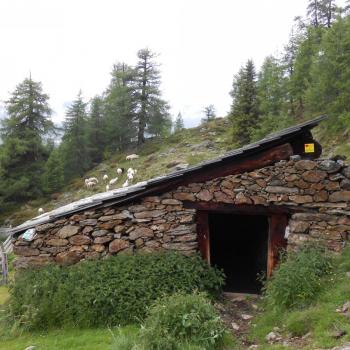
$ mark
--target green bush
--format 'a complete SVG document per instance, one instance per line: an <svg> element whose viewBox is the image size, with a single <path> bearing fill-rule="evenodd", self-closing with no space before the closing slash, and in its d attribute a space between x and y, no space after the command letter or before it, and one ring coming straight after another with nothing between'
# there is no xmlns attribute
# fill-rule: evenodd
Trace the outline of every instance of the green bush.
<svg viewBox="0 0 350 350"><path fill-rule="evenodd" d="M223 273L211 267L198 256L188 257L174 253L155 253L153 254L141 254L133 256L117 256L101 261L87 261L68 267L50 266L40 269L23 272L15 278L15 282L10 289L10 313L18 323L30 329L38 329L70 325L83 327L130 324L142 319L145 315L147 307L159 297L165 294L171 294L178 291L191 292L195 290L205 291L213 296L219 293L224 280Z"/></svg>
<svg viewBox="0 0 350 350"><path fill-rule="evenodd" d="M182 350L186 347L210 350L221 348L224 340L225 330L223 324L214 307L204 294L200 293L187 294L181 293L177 293L171 296L162 298L156 301L150 309L149 314L145 322L140 335L142 344L145 349L154 350Z"/></svg>
<svg viewBox="0 0 350 350"><path fill-rule="evenodd" d="M272 278L268 280L264 288L264 294L267 304L274 308L287 308L302 307L311 303L322 288L322 279L325 275L329 274L332 268L332 260L329 254L323 249L319 247L306 247L298 252L291 252L288 255L275 271Z"/></svg>

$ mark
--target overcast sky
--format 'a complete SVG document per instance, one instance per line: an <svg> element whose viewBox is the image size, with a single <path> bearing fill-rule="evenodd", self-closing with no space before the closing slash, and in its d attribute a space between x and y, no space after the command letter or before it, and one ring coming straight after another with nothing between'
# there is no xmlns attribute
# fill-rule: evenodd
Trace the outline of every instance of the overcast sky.
<svg viewBox="0 0 350 350"><path fill-rule="evenodd" d="M163 97L171 104L171 112L175 117L180 110L188 127L197 123L205 106L212 104L216 107L218 116L225 116L230 109L231 99L229 95L234 75L248 58L252 58L259 68L265 56L278 53L287 41L295 16L305 14L306 0L123 0L0 0L0 41L1 45L0 74L0 100L6 100L17 84L31 73L34 80L43 82L44 91L50 95L50 104L54 112L53 118L55 122L63 120L66 107L76 96L81 88L86 101L97 94L101 94L109 83L112 64L120 60L134 65L138 49L147 47L159 54L158 60L161 64Z"/></svg>

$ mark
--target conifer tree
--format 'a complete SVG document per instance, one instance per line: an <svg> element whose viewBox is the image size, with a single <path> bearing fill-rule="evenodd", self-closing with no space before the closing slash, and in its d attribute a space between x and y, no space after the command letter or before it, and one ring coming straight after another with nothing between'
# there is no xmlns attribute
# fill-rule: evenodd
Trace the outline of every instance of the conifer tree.
<svg viewBox="0 0 350 350"><path fill-rule="evenodd" d="M55 148L50 154L45 166L45 172L43 176L43 184L45 192L50 193L57 192L61 190L64 184L64 176L63 157L62 153L61 148Z"/></svg>
<svg viewBox="0 0 350 350"><path fill-rule="evenodd" d="M309 0L309 2L307 8L307 15L309 16L310 22L314 27L318 27L320 24L320 17L321 7L320 0Z"/></svg>
<svg viewBox="0 0 350 350"><path fill-rule="evenodd" d="M48 95L43 92L41 83L33 81L31 77L25 79L22 83L18 84L15 90L6 104L7 117L2 122L1 136L3 141L0 163L1 164L0 183L0 196L4 202L19 201L39 197L42 193L41 179L43 172L44 164L48 156L48 152L45 146L45 138L54 127L50 119L51 115L51 110L48 104Z"/></svg>
<svg viewBox="0 0 350 350"><path fill-rule="evenodd" d="M121 150L129 145L132 139L136 137L136 115L135 80L135 70L126 64L124 63L119 63L113 66L113 69L111 73L112 78L109 86L105 94L104 103L104 111L106 120L104 125L106 141L106 146L109 151L114 151Z"/></svg>
<svg viewBox="0 0 350 350"><path fill-rule="evenodd" d="M90 158L93 163L100 163L103 158L103 154L106 142L105 131L106 131L105 126L104 106L104 102L102 98L96 95L91 101L90 106L90 110L88 118L88 142L89 152Z"/></svg>
<svg viewBox="0 0 350 350"><path fill-rule="evenodd" d="M205 117L203 118L202 119L202 123L208 122L216 118L216 113L214 105L210 104L212 105L206 106L203 110L203 112Z"/></svg>
<svg viewBox="0 0 350 350"><path fill-rule="evenodd" d="M184 123L181 112L179 112L176 118L174 125L174 131L175 133L181 131L183 128L184 130Z"/></svg>
<svg viewBox="0 0 350 350"><path fill-rule="evenodd" d="M162 128L161 124L166 125L169 123L168 105L161 99L160 84L160 78L159 65L155 62L156 54L147 49L138 50L138 61L135 69L136 73L136 91L137 111L136 116L138 132L137 137L138 144L140 145L145 142L145 132L147 131L151 133Z"/></svg>
<svg viewBox="0 0 350 350"><path fill-rule="evenodd" d="M62 144L64 163L64 172L65 182L77 176L82 176L89 168L91 164L89 156L87 132L87 120L86 105L83 101L81 92L80 92L67 111L64 126L65 132L63 137Z"/></svg>
<svg viewBox="0 0 350 350"><path fill-rule="evenodd" d="M257 125L258 119L258 112L257 89L256 74L254 64L252 60L248 60L245 66L241 68L238 74L234 76L233 89L230 93L233 99L233 103L231 109L230 118L233 128L233 139L240 145L244 145L250 141L250 134L253 128Z"/></svg>

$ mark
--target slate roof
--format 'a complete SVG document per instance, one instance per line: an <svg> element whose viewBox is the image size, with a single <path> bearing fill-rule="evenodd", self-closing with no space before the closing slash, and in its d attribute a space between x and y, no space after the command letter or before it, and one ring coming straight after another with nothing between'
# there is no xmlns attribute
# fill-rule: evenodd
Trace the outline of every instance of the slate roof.
<svg viewBox="0 0 350 350"><path fill-rule="evenodd" d="M232 162L257 153L269 148L286 143L288 140L293 139L318 125L323 120L327 118L326 116L321 116L317 118L282 130L267 136L263 139L235 150L231 151L220 157L206 161L194 166L162 176L158 177L142 182L140 182L126 188L121 188L101 193L76 201L33 218L12 229L12 234L18 233L41 224L51 222L61 217L92 208L103 206L108 206L114 204L120 204L140 197L153 188L166 183L174 179L182 179L193 173L209 168L217 167L228 162Z"/></svg>

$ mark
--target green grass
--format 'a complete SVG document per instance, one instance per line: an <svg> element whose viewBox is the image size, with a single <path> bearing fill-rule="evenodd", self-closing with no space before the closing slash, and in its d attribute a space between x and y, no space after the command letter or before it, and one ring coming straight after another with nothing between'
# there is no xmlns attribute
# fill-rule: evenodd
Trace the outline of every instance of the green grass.
<svg viewBox="0 0 350 350"><path fill-rule="evenodd" d="M2 304L3 305L7 300L9 296L8 289L5 285L1 285L0 288L0 309Z"/></svg>
<svg viewBox="0 0 350 350"><path fill-rule="evenodd" d="M336 309L341 307L344 303L350 300L350 278L345 273L350 271L350 248L348 247L336 260L334 273L325 281L323 289L312 304L308 307L286 311L267 309L256 319L250 335L251 339L267 346L265 336L277 326L285 338L289 335L300 337L310 332L311 334L307 339L307 343L303 349L330 348L341 344L341 343L350 341L350 324L349 317L345 314L337 313ZM340 331L345 331L346 335L338 339L334 336ZM268 349L268 347L262 347L262 349Z"/></svg>

